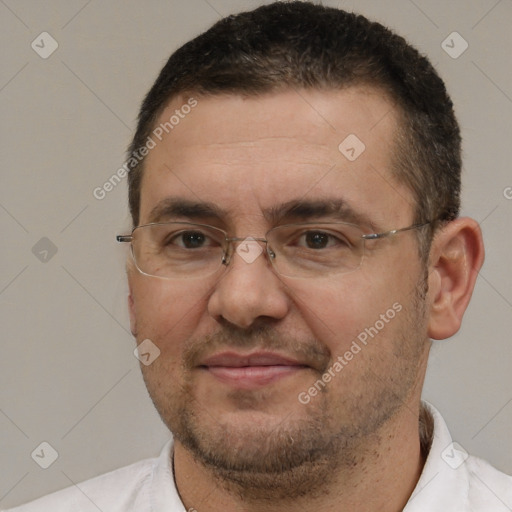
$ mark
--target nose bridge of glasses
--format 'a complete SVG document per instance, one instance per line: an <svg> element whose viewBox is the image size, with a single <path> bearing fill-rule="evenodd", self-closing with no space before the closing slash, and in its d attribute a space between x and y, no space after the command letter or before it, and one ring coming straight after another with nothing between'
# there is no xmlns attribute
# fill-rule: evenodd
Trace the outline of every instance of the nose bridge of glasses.
<svg viewBox="0 0 512 512"><path fill-rule="evenodd" d="M251 241L262 242L266 243L269 241L265 238L259 237L255 237L248 235L249 236L241 237L227 237L225 238L226 242L230 243L235 242L242 242Z"/></svg>
<svg viewBox="0 0 512 512"><path fill-rule="evenodd" d="M252 263L258 256L264 252L269 252L268 239L261 237L254 237L249 235L242 237L225 237L226 246L222 261L223 264L228 265L232 258L233 253L237 252L240 257L247 263ZM261 250L261 244L265 244L265 250ZM237 243L240 244L237 249L235 246ZM257 248L254 244L258 246Z"/></svg>

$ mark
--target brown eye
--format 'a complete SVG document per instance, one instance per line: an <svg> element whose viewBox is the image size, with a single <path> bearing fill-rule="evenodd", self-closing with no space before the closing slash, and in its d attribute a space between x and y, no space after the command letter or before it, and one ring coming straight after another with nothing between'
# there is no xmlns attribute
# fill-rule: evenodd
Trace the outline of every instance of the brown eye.
<svg viewBox="0 0 512 512"><path fill-rule="evenodd" d="M185 249L198 249L214 245L214 240L206 234L200 231L182 231L166 237L164 245L168 247L173 245Z"/></svg>
<svg viewBox="0 0 512 512"><path fill-rule="evenodd" d="M310 230L302 233L298 238L297 245L309 249L318 250L332 248L341 248L348 247L351 245L342 233L331 233L324 231L314 231Z"/></svg>
<svg viewBox="0 0 512 512"><path fill-rule="evenodd" d="M319 232L309 232L305 234L305 242L308 248L316 249L320 249L324 248L328 245L329 241L329 235L325 233Z"/></svg>
<svg viewBox="0 0 512 512"><path fill-rule="evenodd" d="M198 248L203 246L205 242L207 237L203 233L197 232L188 232L180 235L180 240L182 241L182 245L186 248L192 249L194 248Z"/></svg>

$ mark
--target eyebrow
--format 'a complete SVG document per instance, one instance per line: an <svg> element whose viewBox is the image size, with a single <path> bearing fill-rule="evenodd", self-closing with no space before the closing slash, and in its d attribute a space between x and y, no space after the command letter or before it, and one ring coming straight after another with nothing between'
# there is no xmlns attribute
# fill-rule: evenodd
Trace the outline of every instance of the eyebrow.
<svg viewBox="0 0 512 512"><path fill-rule="evenodd" d="M373 228L375 224L368 216L352 207L346 200L338 198L323 198L314 200L296 199L292 200L267 208L263 209L263 216L272 225L312 220L323 218L335 221L348 222L363 227ZM229 216L229 212L210 202L197 201L175 197L168 197L160 202L151 210L148 222L152 223L165 222L176 218L200 221L213 221L222 222Z"/></svg>
<svg viewBox="0 0 512 512"><path fill-rule="evenodd" d="M352 223L362 227L370 227L374 224L368 216L362 212L358 211L345 200L338 198L321 198L323 199L307 200L302 199L296 200L292 200L270 208L264 212L265 217L274 224L292 221L304 221L321 218L328 218L337 221Z"/></svg>
<svg viewBox="0 0 512 512"><path fill-rule="evenodd" d="M210 219L221 220L227 216L227 212L213 203L209 202L204 202L194 201L182 198L172 197L168 197L158 203L151 211L149 215L149 222L152 223L164 222L175 217L193 219L193 220Z"/></svg>

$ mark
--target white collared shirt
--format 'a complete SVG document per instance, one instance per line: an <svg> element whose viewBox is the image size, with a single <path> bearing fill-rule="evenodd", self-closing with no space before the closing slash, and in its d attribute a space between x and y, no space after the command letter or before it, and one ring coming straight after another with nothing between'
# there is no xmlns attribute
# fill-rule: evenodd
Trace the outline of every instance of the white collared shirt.
<svg viewBox="0 0 512 512"><path fill-rule="evenodd" d="M449 431L439 412L429 404L424 403L434 419L434 433L428 457L417 485L403 512L512 512L512 477L500 472L482 460L468 455L457 443L453 444ZM158 458L144 460L34 501L30 503L4 512L96 512L100 510L106 512L187 512L175 487L171 461L173 446L171 439L166 445Z"/></svg>

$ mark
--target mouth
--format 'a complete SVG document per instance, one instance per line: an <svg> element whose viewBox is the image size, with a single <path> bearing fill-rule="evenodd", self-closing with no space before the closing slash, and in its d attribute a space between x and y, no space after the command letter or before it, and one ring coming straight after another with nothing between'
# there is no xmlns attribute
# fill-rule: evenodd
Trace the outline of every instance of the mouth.
<svg viewBox="0 0 512 512"><path fill-rule="evenodd" d="M240 354L233 352L223 352L207 358L202 363L199 368L207 372L217 380L239 389L256 389L306 370L310 367L303 362L275 353L265 352L257 352L249 354Z"/></svg>

